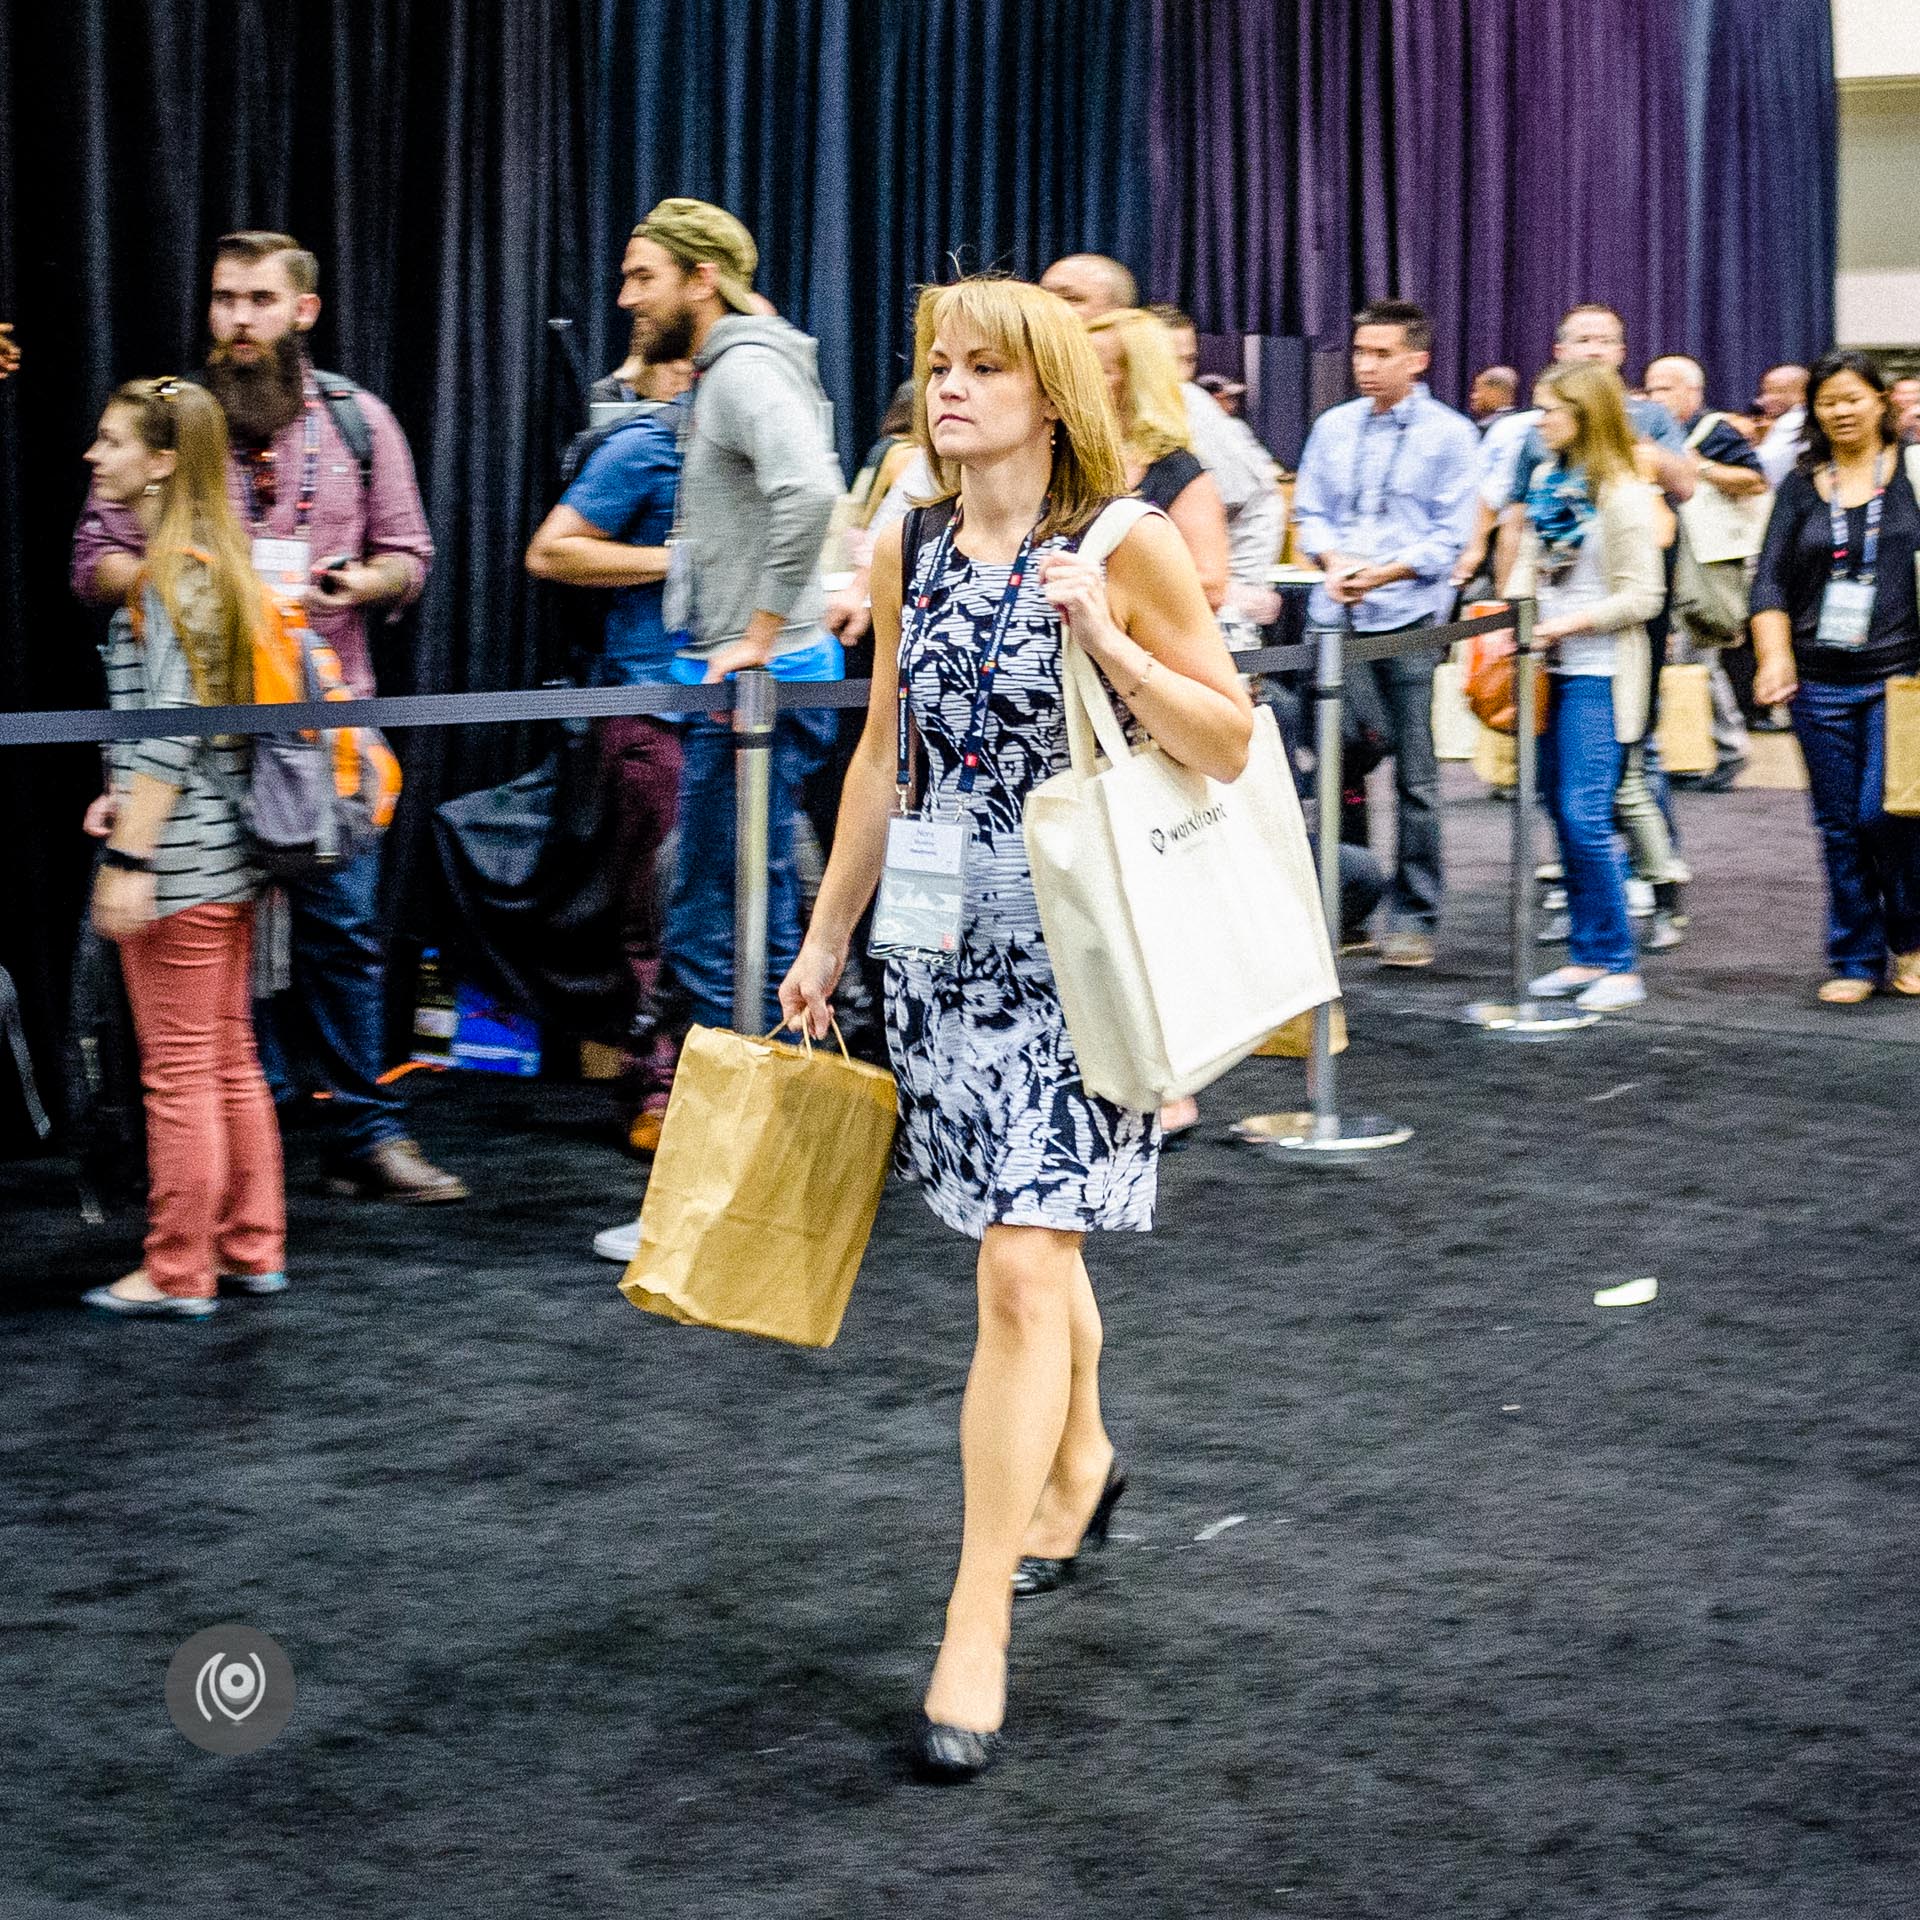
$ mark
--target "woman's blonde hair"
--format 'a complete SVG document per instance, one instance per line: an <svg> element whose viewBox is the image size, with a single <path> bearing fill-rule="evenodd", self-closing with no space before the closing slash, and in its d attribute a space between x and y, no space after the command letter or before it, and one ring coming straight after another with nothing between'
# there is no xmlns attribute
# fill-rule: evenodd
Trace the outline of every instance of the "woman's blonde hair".
<svg viewBox="0 0 1920 1920"><path fill-rule="evenodd" d="M171 378L128 382L116 390L108 406L126 409L137 436L150 452L173 452L176 467L160 486L161 509L147 543L144 576L157 591L185 653L201 704L245 703L253 697L253 644L261 609L261 588L252 566L250 543L233 511L227 490L228 438L223 412L208 391L192 382ZM206 567L215 619L183 617L182 574L190 560Z"/></svg>
<svg viewBox="0 0 1920 1920"><path fill-rule="evenodd" d="M1121 346L1123 384L1119 423L1126 448L1150 464L1173 451L1191 449L1192 437L1178 372L1164 322L1156 315L1139 309L1116 309L1085 322L1088 335L1113 334Z"/></svg>
<svg viewBox="0 0 1920 1920"><path fill-rule="evenodd" d="M1004 357L1012 366L1031 368L1044 397L1058 414L1046 513L1036 534L1041 539L1084 531L1106 503L1129 492L1118 433L1102 367L1081 322L1061 299L1035 285L1005 278L975 277L921 291L916 312L913 433L936 480L935 500L953 498L959 491L959 468L934 452L927 411L929 362L936 333L943 330Z"/></svg>
<svg viewBox="0 0 1920 1920"><path fill-rule="evenodd" d="M1617 481L1638 479L1634 437L1626 409L1626 392L1619 375L1611 369L1589 361L1554 362L1540 377L1536 385L1550 390L1569 407L1576 419L1576 437L1560 455L1564 464L1582 468L1590 497L1596 501Z"/></svg>

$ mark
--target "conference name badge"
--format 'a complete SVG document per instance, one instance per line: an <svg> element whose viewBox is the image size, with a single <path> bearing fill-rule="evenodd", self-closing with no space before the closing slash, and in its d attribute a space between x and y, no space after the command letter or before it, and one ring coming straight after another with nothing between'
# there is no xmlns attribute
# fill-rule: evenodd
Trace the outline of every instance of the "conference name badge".
<svg viewBox="0 0 1920 1920"><path fill-rule="evenodd" d="M1823 597L1816 639L1818 645L1845 650L1856 650L1866 643L1874 605L1875 583L1872 579L1843 579L1829 582Z"/></svg>
<svg viewBox="0 0 1920 1920"><path fill-rule="evenodd" d="M885 864L874 914L870 946L873 954L917 954L949 959L958 952L963 921L968 826L964 820L943 820L904 814L890 819Z"/></svg>
<svg viewBox="0 0 1920 1920"><path fill-rule="evenodd" d="M251 557L255 574L281 600L300 600L310 584L311 546L307 539L260 536L253 539Z"/></svg>

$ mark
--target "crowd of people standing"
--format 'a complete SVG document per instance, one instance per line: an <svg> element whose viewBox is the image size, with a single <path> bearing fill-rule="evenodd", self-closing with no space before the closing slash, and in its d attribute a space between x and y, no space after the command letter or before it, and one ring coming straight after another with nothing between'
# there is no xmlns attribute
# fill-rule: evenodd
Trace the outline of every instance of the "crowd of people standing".
<svg viewBox="0 0 1920 1920"><path fill-rule="evenodd" d="M610 595L589 675L600 685L695 685L761 667L785 682L834 681L861 648L873 686L857 731L826 710L783 709L771 740L767 1024L825 1032L905 812L951 844L967 885L943 946L885 952L884 1023L901 1094L904 1163L941 1219L979 1241L977 1346L961 1425L966 1494L960 1561L916 1752L935 1778L969 1778L991 1759L1004 1707L1011 1608L1100 1540L1127 1481L1099 1416L1100 1321L1082 1251L1088 1232L1150 1226L1161 1146L1194 1112L1132 1113L1080 1087L1018 832L1023 797L1062 765L1061 644L1070 631L1140 729L1180 763L1226 781L1245 763L1255 693L1233 662L1275 619L1272 573L1286 538L1314 572L1311 623L1413 638L1352 674L1393 774L1393 856L1377 926L1341 929L1391 969L1434 962L1446 871L1432 712L1439 648L1419 641L1476 590L1535 600L1548 684L1541 785L1560 845L1569 953L1532 990L1612 1013L1647 997L1640 952L1682 938L1684 865L1654 730L1661 663L1703 659L1712 671L1722 787L1781 708L1800 739L1827 868L1829 1004L1920 990L1920 824L1884 810L1887 679L1920 667L1918 381L1905 394L1856 352L1769 372L1751 417L1711 411L1699 363L1663 354L1630 391L1620 316L1584 302L1568 311L1526 409L1513 368L1483 369L1464 415L1431 393L1432 322L1412 301L1377 299L1353 318L1353 397L1313 422L1287 504L1274 460L1197 369L1198 333L1179 310L1145 306L1126 267L1096 254L1056 261L1036 284L978 278L925 293L912 374L849 501L810 340L755 292L755 242L723 208L672 197L635 226L619 264L632 351L598 388L582 458L525 554L537 579ZM100 843L92 922L121 948L149 1107L150 1223L142 1266L87 1299L122 1317L205 1319L221 1298L285 1289L285 1208L275 1102L325 1087L329 1178L338 1193L436 1204L467 1193L413 1144L385 1069L378 849L271 881L289 930L285 993L257 999L256 902L267 885L250 832L247 742L179 736L116 747L86 828ZM310 361L319 265L290 235L244 231L217 243L204 368L117 389L101 415L71 570L77 596L115 611L105 656L112 705L162 710L246 699L264 628L312 625L339 660L344 692L374 692L368 625L419 597L433 558L406 439L379 399ZM627 1138L643 1154L657 1146L686 1027L733 1019L735 743L725 714L633 716L601 727L629 997ZM796 821L826 776L825 875L808 921L796 859ZM1138 501L1102 564L1079 551L1115 501ZM829 595L820 560L840 516L852 576ZM1653 904L1643 943L1630 906L1636 880ZM599 1248L629 1258L638 1230L623 1224ZM1728 672L1752 630L1752 673ZM0 327L0 378L19 361Z"/></svg>

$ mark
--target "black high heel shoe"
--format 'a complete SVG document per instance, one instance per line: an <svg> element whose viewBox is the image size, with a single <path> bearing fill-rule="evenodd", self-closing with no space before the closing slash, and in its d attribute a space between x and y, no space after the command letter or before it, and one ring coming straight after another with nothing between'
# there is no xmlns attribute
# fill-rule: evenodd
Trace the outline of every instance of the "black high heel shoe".
<svg viewBox="0 0 1920 1920"><path fill-rule="evenodd" d="M1077 1554L1060 1558L1023 1556L1018 1563L1011 1583L1015 1600L1051 1593L1076 1578L1078 1559L1088 1548L1101 1549L1107 1543L1113 1512L1129 1484L1128 1470L1116 1459L1110 1469L1103 1491L1083 1534Z"/></svg>
<svg viewBox="0 0 1920 1920"><path fill-rule="evenodd" d="M910 1757L913 1770L921 1780L938 1785L962 1785L984 1773L995 1761L1003 1744L1000 1732L981 1733L940 1723L923 1716L912 1742Z"/></svg>

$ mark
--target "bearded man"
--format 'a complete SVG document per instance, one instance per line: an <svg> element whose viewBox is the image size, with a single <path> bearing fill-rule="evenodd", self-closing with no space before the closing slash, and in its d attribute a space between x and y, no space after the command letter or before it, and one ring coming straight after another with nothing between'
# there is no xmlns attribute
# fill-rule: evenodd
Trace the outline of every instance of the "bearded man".
<svg viewBox="0 0 1920 1920"><path fill-rule="evenodd" d="M229 495L253 537L254 571L332 645L356 697L375 694L366 618L377 609L391 616L421 592L434 553L406 438L385 404L349 380L314 369L305 346L321 310L316 258L285 233L243 230L216 243L209 313L211 347L201 379L224 408L230 432ZM463 1199L466 1186L430 1163L406 1134L403 1104L383 1074L385 937L377 906L380 853L378 846L346 865L287 884L292 914L292 989L257 1008L260 1055L282 1108L305 1086L325 1092L323 1147L332 1191L424 1203ZM95 605L118 606L135 590L144 562L144 536L135 514L90 495L76 531L71 578L77 596Z"/></svg>

